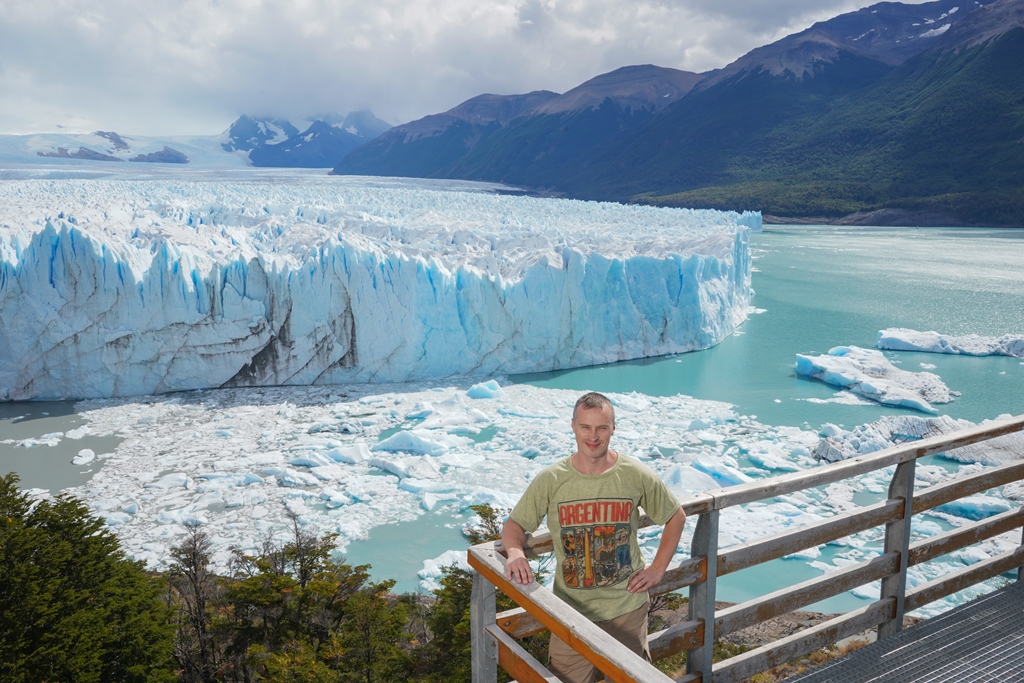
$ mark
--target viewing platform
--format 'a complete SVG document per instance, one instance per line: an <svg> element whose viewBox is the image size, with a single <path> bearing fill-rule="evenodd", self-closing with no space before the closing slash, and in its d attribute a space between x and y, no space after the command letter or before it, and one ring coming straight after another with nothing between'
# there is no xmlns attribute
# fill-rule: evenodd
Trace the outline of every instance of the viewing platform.
<svg viewBox="0 0 1024 683"><path fill-rule="evenodd" d="M806 471L697 494L680 501L686 514L697 519L689 559L667 572L651 596L689 588L689 620L649 635L648 642L655 661L683 651L687 653L686 673L676 683L735 683L875 627L879 637L875 643L789 680L811 683L889 681L902 683L962 680L1007 683L1024 681L1024 538L1016 548L907 590L907 569L978 542L1024 527L1024 508L1016 508L911 544L912 516L1024 478L1024 461L1010 463L915 492L915 466L920 458L1024 431L1024 415L941 436L913 442ZM494 683L499 666L520 683L553 683L559 680L515 641L549 629L617 683L667 683L673 679L634 654L537 582L522 586L505 580L505 558L500 541L473 546L468 561L475 571L471 612L473 683ZM894 468L887 499L816 522L720 550L718 524L723 509L810 489L886 468ZM879 556L715 612L716 578L884 524L884 548ZM872 582L881 580L879 599L866 606L713 665L713 642L718 638ZM904 630L904 614L978 583L1014 571L1016 583ZM528 536L525 550L530 558L553 551L552 537L547 532ZM498 588L520 607L496 615L495 598Z"/></svg>

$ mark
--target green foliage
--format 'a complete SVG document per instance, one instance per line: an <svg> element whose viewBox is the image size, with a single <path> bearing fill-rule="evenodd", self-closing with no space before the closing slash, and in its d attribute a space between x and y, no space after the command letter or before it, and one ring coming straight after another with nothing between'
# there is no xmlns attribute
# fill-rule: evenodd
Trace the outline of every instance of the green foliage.
<svg viewBox="0 0 1024 683"><path fill-rule="evenodd" d="M410 663L409 654L398 645L408 639L404 629L407 613L402 603L390 604L386 599L386 595L394 585L394 580L370 585L350 596L346 602L344 627L337 638L343 674L341 680L347 683L374 683L406 680L405 673Z"/></svg>
<svg viewBox="0 0 1024 683"><path fill-rule="evenodd" d="M472 573L454 566L443 568L439 581L441 588L435 592L436 600L432 606L427 622L433 639L422 648L418 671L423 676L423 680L440 683L450 681L454 683L471 681L470 657L471 653L470 609L472 589Z"/></svg>
<svg viewBox="0 0 1024 683"><path fill-rule="evenodd" d="M173 681L170 663L172 628L161 600L161 581L146 574L140 564L126 559L116 538L76 499L64 496L34 504L17 488L18 476L10 474L0 479L0 602L0 680L12 683L59 681L68 683Z"/></svg>

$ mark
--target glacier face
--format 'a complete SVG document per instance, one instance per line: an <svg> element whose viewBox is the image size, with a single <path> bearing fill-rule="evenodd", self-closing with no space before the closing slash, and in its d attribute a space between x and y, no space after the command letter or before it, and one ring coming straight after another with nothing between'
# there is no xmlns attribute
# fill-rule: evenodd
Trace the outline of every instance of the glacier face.
<svg viewBox="0 0 1024 683"><path fill-rule="evenodd" d="M123 396L212 387L418 380L462 375L542 371L707 348L726 337L745 317L750 295L749 229L760 227L759 214L680 210L499 195L424 182L280 174L274 177L255 175L229 177L8 181L0 185L0 400Z"/></svg>

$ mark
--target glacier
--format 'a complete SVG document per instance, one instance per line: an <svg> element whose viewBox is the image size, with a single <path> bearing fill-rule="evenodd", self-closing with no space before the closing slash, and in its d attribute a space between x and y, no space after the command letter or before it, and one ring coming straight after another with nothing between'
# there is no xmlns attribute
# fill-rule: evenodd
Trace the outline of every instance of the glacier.
<svg viewBox="0 0 1024 683"><path fill-rule="evenodd" d="M977 335L947 335L932 331L920 331L903 328L889 328L879 331L876 344L879 349L926 352L958 355L981 356L997 355L1024 358L1024 335L1016 334L1008 334L997 337L989 337Z"/></svg>
<svg viewBox="0 0 1024 683"><path fill-rule="evenodd" d="M895 367L881 352L851 345L832 348L827 355L812 356L797 354L795 369L797 374L815 379L840 387L866 399L885 405L909 408L934 414L938 412L930 403L949 403L958 393L949 389L936 374L925 372L908 372Z"/></svg>
<svg viewBox="0 0 1024 683"><path fill-rule="evenodd" d="M703 349L722 341L745 319L751 297L749 231L760 227L760 214L670 209L495 194L495 186L289 173L196 173L177 176L162 170L150 178L48 178L0 182L0 400L113 397L221 387L413 381L434 378L543 371Z"/></svg>

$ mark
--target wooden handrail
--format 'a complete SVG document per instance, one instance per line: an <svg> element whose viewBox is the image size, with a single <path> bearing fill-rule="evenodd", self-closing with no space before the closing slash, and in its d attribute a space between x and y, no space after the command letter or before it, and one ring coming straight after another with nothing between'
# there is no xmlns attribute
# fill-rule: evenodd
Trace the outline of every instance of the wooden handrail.
<svg viewBox="0 0 1024 683"><path fill-rule="evenodd" d="M505 578L505 558L493 546L492 542L471 547L469 551L469 564L490 582L515 601L521 604L537 619L551 631L605 674L606 678L619 683L671 683L671 679L595 625L536 581L525 585L515 584Z"/></svg>
<svg viewBox="0 0 1024 683"><path fill-rule="evenodd" d="M650 635L648 641L654 660L689 649L691 669L681 682L710 683L710 637L724 635L875 580L882 579L882 599L866 607L715 665L712 683L732 683L879 624L880 638L900 630L903 613L1018 567L1024 575L1024 542L1016 549L907 591L906 568L1024 525L1024 508L1009 511L972 525L909 544L911 516L983 490L1024 479L1024 463L1012 463L918 492L914 492L914 464L917 459L1024 430L1023 415L887 449L810 470L689 496L680 502L686 513L701 516L690 559L668 572L650 594L657 595L690 586L691 620ZM502 590L522 607L495 615L485 629L474 628L474 638L484 634L493 639L496 661L519 680L538 683L554 681L547 671L515 644L514 639L549 629L615 681L668 681L664 676L535 582L526 586L512 584L504 578L504 555L500 541L471 547L468 562L488 583ZM891 466L897 466L888 500L720 551L717 547L717 516L722 509L828 484ZM714 615L714 584L718 577L884 524L886 528L885 552L878 557L728 608ZM546 531L528 536L524 548L530 557L553 551L552 536ZM490 683L497 680L474 669L474 683ZM641 527L653 523L642 515Z"/></svg>

